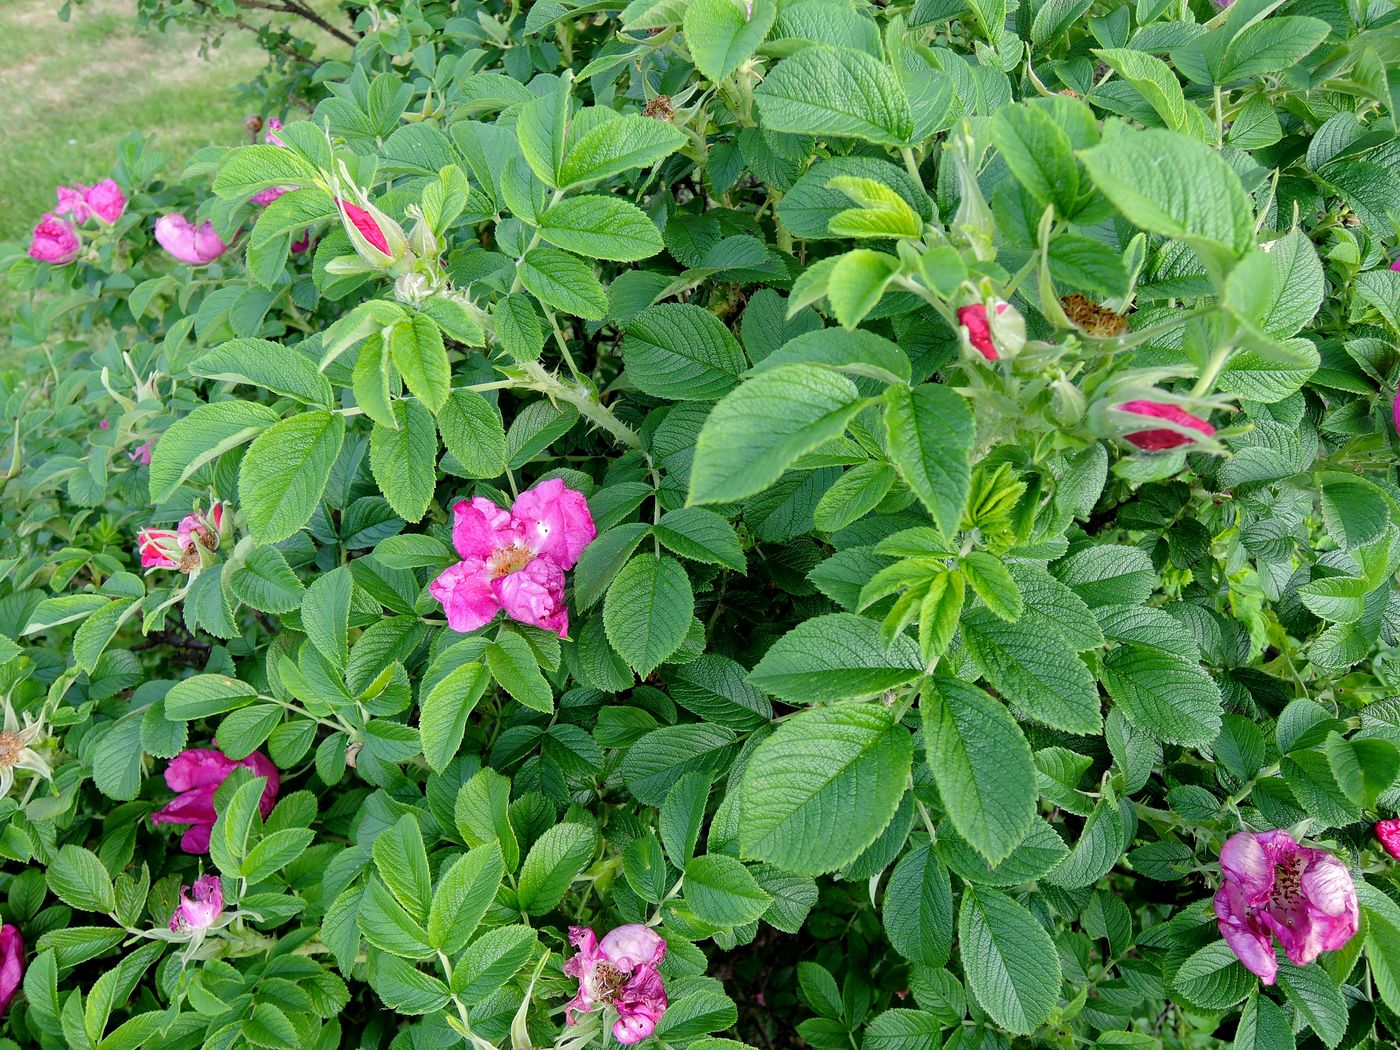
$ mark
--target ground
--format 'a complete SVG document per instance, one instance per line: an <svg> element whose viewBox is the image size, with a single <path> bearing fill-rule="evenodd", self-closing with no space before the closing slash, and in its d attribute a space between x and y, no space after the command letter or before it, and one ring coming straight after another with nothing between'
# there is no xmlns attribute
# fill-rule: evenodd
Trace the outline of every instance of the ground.
<svg viewBox="0 0 1400 1050"><path fill-rule="evenodd" d="M3 0L0 4L0 99L5 99L5 147L0 153L0 240L21 239L54 201L54 186L63 182L99 180L109 172L117 143L134 129L142 130L175 159L168 173L173 177L192 153L206 144L246 142L243 121L250 104L239 100L238 86L252 78L265 63L252 35L233 30L206 59L199 56L200 38L192 31L146 32L137 25L134 0L89 0L73 6L69 22L57 18L62 0Z"/></svg>

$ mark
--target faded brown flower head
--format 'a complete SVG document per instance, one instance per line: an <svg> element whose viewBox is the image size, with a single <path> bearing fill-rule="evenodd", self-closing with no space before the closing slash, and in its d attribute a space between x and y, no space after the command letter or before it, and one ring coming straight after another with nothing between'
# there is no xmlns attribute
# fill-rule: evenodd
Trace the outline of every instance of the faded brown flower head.
<svg viewBox="0 0 1400 1050"><path fill-rule="evenodd" d="M251 114L244 118L243 124L245 129L251 137L257 134L264 128L264 121L262 116L257 114Z"/></svg>
<svg viewBox="0 0 1400 1050"><path fill-rule="evenodd" d="M670 96L666 95L658 95L647 103L642 112L643 116L668 122L674 114Z"/></svg>
<svg viewBox="0 0 1400 1050"><path fill-rule="evenodd" d="M1087 333L1101 337L1112 337L1121 335L1128 331L1129 327L1126 317L1091 301L1077 291L1061 298L1061 304L1070 320Z"/></svg>

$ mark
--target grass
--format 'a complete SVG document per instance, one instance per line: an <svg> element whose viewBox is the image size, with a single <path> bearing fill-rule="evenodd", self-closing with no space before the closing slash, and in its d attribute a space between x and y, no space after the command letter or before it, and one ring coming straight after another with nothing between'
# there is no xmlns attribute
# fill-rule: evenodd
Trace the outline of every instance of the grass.
<svg viewBox="0 0 1400 1050"><path fill-rule="evenodd" d="M93 182L107 176L114 161L116 144L133 130L143 130L158 147L175 157L166 174L174 178L192 152L211 143L239 144L248 140L242 124L248 110L238 102L238 86L256 75L265 59L251 35L233 29L207 60L199 57L200 36L187 30L143 31L137 24L132 0L90 0L74 6L70 22L61 22L56 14L61 0L0 0L0 97L6 100L6 141L0 156L0 240L22 239L55 200L54 187L60 183Z"/></svg>

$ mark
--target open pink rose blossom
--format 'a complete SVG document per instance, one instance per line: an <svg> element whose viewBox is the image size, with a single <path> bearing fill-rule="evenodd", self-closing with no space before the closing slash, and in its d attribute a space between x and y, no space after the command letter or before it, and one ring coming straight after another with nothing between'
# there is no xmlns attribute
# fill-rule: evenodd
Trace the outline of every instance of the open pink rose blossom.
<svg viewBox="0 0 1400 1050"><path fill-rule="evenodd" d="M137 535L137 547L143 568L179 569L188 572L202 563L202 551L216 551L222 537L227 510L224 502L216 502L208 512L197 510L181 519L176 529L141 529ZM149 464L149 450L143 463Z"/></svg>
<svg viewBox="0 0 1400 1050"><path fill-rule="evenodd" d="M1185 428L1196 430L1207 437L1213 436L1216 430L1209 422L1173 404L1143 400L1133 400L1116 406L1117 411L1135 415L1166 420ZM1125 439L1143 451L1160 451L1192 444L1193 438L1170 428L1153 428L1124 434Z"/></svg>
<svg viewBox="0 0 1400 1050"><path fill-rule="evenodd" d="M169 923L169 927L173 932L207 930L221 915L224 904L221 881L217 875L207 874L195 880L192 888L193 898L187 893L192 887L181 886L180 902L175 909Z"/></svg>
<svg viewBox="0 0 1400 1050"><path fill-rule="evenodd" d="M212 828L217 817L214 805L214 796L219 786L238 767L248 768L257 776L267 779L258 807L264 818L271 812L280 786L280 775L275 765L263 754L256 752L241 760L231 760L216 748L192 748L182 752L169 763L164 774L167 785L178 794L175 798L151 815L151 822L190 825L181 838L181 847L186 853L199 854L208 853Z"/></svg>
<svg viewBox="0 0 1400 1050"><path fill-rule="evenodd" d="M573 567L585 547L597 536L585 497L552 478L520 494L509 512L481 496L455 504L453 541L462 561L441 573L429 586L430 594L443 605L452 631L469 632L485 625L502 609L512 618L556 633L562 638L568 636L568 612L564 601L565 571Z"/></svg>
<svg viewBox="0 0 1400 1050"><path fill-rule="evenodd" d="M576 1024L576 1015L609 1006L618 1014L611 1032L621 1045L637 1044L652 1034L669 1003L657 967L665 957L667 945L652 929L640 924L629 924L615 928L598 941L592 929L585 927L570 927L569 940L579 951L564 963L563 972L580 980L578 994L565 1006L568 1025Z"/></svg>
<svg viewBox="0 0 1400 1050"><path fill-rule="evenodd" d="M1273 944L1275 936L1295 965L1304 966L1316 959L1320 952L1340 949L1357 931L1359 919L1357 895L1350 871L1336 857L1317 849L1299 846L1286 831L1234 834L1221 849L1220 860L1223 879L1213 901L1220 932L1242 963L1266 984L1274 983L1278 967Z"/></svg>
<svg viewBox="0 0 1400 1050"><path fill-rule="evenodd" d="M155 224L155 237L165 251L181 262L197 266L207 265L221 256L230 247L218 235L211 222L207 221L197 228L179 213L170 213L160 217Z"/></svg>
<svg viewBox="0 0 1400 1050"><path fill-rule="evenodd" d="M134 463L141 465L149 466L151 462L152 451L154 443L153 441L146 441L127 452L128 458Z"/></svg>
<svg viewBox="0 0 1400 1050"><path fill-rule="evenodd" d="M997 361L1000 356L993 341L986 307L980 303L961 307L956 315L960 324L967 329L969 342L988 361ZM1006 312L1008 303L1001 302L996 305L996 311L998 315Z"/></svg>
<svg viewBox="0 0 1400 1050"><path fill-rule="evenodd" d="M47 212L33 232L28 250L29 256L37 261L53 265L63 265L73 262L79 254L81 242L73 225Z"/></svg>
<svg viewBox="0 0 1400 1050"><path fill-rule="evenodd" d="M25 967L23 938L18 928L14 925L6 924L0 927L0 1018L4 1015L21 985Z"/></svg>
<svg viewBox="0 0 1400 1050"><path fill-rule="evenodd" d="M55 214L69 216L74 223L81 224L94 216L107 225L114 224L125 211L127 199L114 179L108 178L92 186L77 183L74 187L60 186L56 188L57 202Z"/></svg>

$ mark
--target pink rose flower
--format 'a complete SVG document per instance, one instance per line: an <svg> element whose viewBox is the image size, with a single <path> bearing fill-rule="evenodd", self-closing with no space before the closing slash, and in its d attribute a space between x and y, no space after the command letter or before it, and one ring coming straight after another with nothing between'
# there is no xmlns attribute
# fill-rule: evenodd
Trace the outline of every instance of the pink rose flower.
<svg viewBox="0 0 1400 1050"><path fill-rule="evenodd" d="M1172 404L1142 400L1134 400L1115 406L1118 411L1136 415L1168 420L1183 427L1196 430L1207 437L1213 436L1216 430L1210 423ZM1129 442L1146 451L1157 451L1175 448L1193 443L1192 438L1175 430L1164 428L1155 428L1128 433L1124 436Z"/></svg>
<svg viewBox="0 0 1400 1050"><path fill-rule="evenodd" d="M385 232L370 212L344 199L338 199L337 203L344 217L347 230L355 241L354 235L358 232L359 238L388 259L393 257Z"/></svg>
<svg viewBox="0 0 1400 1050"><path fill-rule="evenodd" d="M55 215L68 215L74 223L79 224L85 223L92 214L85 198L88 187L81 183L77 183L74 187L60 186L56 188L57 204L54 211Z"/></svg>
<svg viewBox="0 0 1400 1050"><path fill-rule="evenodd" d="M521 494L509 512L480 497L454 505L454 544L463 560L440 574L429 586L430 594L444 606L450 628L463 633L486 625L502 608L511 618L555 632L562 638L568 635L568 612L564 601L565 571L573 567L586 546L596 537L596 530L583 494L566 487L560 479L550 479Z"/></svg>
<svg viewBox="0 0 1400 1050"><path fill-rule="evenodd" d="M309 230L304 231L300 239L292 243L290 249L292 253L301 253L305 252L311 248L313 242Z"/></svg>
<svg viewBox="0 0 1400 1050"><path fill-rule="evenodd" d="M114 224L124 212L127 204L127 199L114 179L108 178L85 190L84 195L84 202L93 215L108 225Z"/></svg>
<svg viewBox="0 0 1400 1050"><path fill-rule="evenodd" d="M1388 267L1392 270L1400 270L1400 258L1398 258Z"/></svg>
<svg viewBox="0 0 1400 1050"><path fill-rule="evenodd" d="M206 874L196 880L193 886L193 899L185 892L191 888L181 885L180 902L175 909L169 923L170 930L177 932L207 930L222 914L224 903L220 878L213 874Z"/></svg>
<svg viewBox="0 0 1400 1050"><path fill-rule="evenodd" d="M197 510L182 518L175 530L146 528L138 532L137 547L144 568L176 568L189 572L203 563L203 553L217 550L222 539L226 515L226 503L216 502L208 512ZM149 450L144 461L149 464Z"/></svg>
<svg viewBox="0 0 1400 1050"><path fill-rule="evenodd" d="M155 223L155 237L164 250L179 261L196 266L206 265L220 257L230 247L217 234L211 222L207 221L197 228L179 213L170 213L160 217Z"/></svg>
<svg viewBox="0 0 1400 1050"><path fill-rule="evenodd" d="M0 929L0 1016L4 1015L20 987L25 967L24 960L24 942L19 930L15 925L5 924Z"/></svg>
<svg viewBox="0 0 1400 1050"><path fill-rule="evenodd" d="M1234 834L1223 846L1220 857L1223 880L1213 900L1220 932L1240 961L1266 984L1273 984L1278 969L1273 944L1275 936L1295 965L1306 966L1323 951L1340 949L1358 931L1359 909L1351 873L1337 858L1323 851L1298 845L1285 831Z"/></svg>
<svg viewBox="0 0 1400 1050"><path fill-rule="evenodd" d="M284 195L288 190L282 187L272 187L255 194L250 199L251 203L260 206L266 206Z"/></svg>
<svg viewBox="0 0 1400 1050"><path fill-rule="evenodd" d="M147 441L127 452L128 458L134 463L141 465L149 466L151 462L152 452L154 441Z"/></svg>
<svg viewBox="0 0 1400 1050"><path fill-rule="evenodd" d="M258 751L238 761L228 759L218 748L192 748L184 751L169 762L164 775L167 784L178 796L151 815L152 824L164 823L190 825L181 838L181 848L189 854L208 853L211 831L217 817L214 805L214 795L220 785L238 767L248 768L257 776L266 778L266 784L258 807L264 819L271 812L280 786L280 775L275 765Z"/></svg>
<svg viewBox="0 0 1400 1050"><path fill-rule="evenodd" d="M586 927L570 927L569 941L579 951L564 963L563 972L579 979L578 994L565 1006L568 1025L576 1024L576 1014L588 1012L600 1006L611 1006L618 1015L611 1032L621 1045L634 1045L652 1034L669 1003L657 967L666 955L666 942L651 929L641 924L630 924L615 928L598 941L593 931Z"/></svg>
<svg viewBox="0 0 1400 1050"><path fill-rule="evenodd" d="M1400 859L1400 819L1391 818L1377 822L1375 832L1377 837L1385 851L1393 858Z"/></svg>
<svg viewBox="0 0 1400 1050"><path fill-rule="evenodd" d="M73 225L46 212L40 223L35 227L27 253L37 261L53 265L65 265L74 261L79 254L81 242Z"/></svg>
<svg viewBox="0 0 1400 1050"><path fill-rule="evenodd" d="M264 142L276 146L285 148L285 144L275 133L284 127L283 123L277 116L271 116L267 122L267 130L264 136Z"/></svg>
<svg viewBox="0 0 1400 1050"><path fill-rule="evenodd" d="M986 307L979 303L961 307L956 314L959 323L966 328L969 342L986 360L997 361L1000 356L993 342ZM1008 307L1008 303L1000 302L996 304L997 315L1005 313Z"/></svg>
<svg viewBox="0 0 1400 1050"><path fill-rule="evenodd" d="M108 430L111 424L110 420L104 419L99 422L98 426L100 430Z"/></svg>

